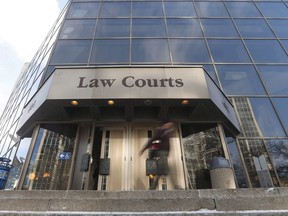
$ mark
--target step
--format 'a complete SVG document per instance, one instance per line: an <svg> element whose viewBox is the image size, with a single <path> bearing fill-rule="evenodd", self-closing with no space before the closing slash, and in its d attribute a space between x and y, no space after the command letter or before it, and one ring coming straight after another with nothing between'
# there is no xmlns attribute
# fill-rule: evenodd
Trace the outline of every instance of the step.
<svg viewBox="0 0 288 216"><path fill-rule="evenodd" d="M190 190L168 191L113 191L109 192L105 191L0 191L0 215L76 215L167 215L219 215L217 216L226 215L288 215L288 188L260 188L258 189L224 189Z"/></svg>

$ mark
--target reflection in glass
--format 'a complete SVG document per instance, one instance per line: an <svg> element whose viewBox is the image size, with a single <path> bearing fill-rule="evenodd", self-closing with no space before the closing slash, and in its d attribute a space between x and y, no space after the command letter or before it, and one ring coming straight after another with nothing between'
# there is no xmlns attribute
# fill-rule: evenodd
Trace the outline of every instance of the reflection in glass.
<svg viewBox="0 0 288 216"><path fill-rule="evenodd" d="M239 36L235 28L233 23L232 23L231 19L201 19L201 22L203 27L204 33L206 37L239 37Z"/></svg>
<svg viewBox="0 0 288 216"><path fill-rule="evenodd" d="M288 111L287 113L288 107L288 98L272 98L272 101L275 107L277 112L280 117L281 121L285 128L287 135L288 133Z"/></svg>
<svg viewBox="0 0 288 216"><path fill-rule="evenodd" d="M222 62L233 63L245 63L250 62L250 59L246 50L244 46L240 40L208 40L208 44L210 48L213 58L215 62L224 63Z"/></svg>
<svg viewBox="0 0 288 216"><path fill-rule="evenodd" d="M29 190L68 190L68 183L71 166L72 158L74 151L74 143L76 135L76 127L66 127L66 130L62 128L66 126L60 126L66 133L59 133L49 130L42 128L40 128L37 136L32 154L29 163L28 168L26 172L24 183L22 189Z"/></svg>
<svg viewBox="0 0 288 216"><path fill-rule="evenodd" d="M242 160L237 146L236 141L233 137L226 137L227 146L228 148L231 159L232 164L234 169L237 181L238 187L241 188L247 188L248 186L245 176L246 176Z"/></svg>
<svg viewBox="0 0 288 216"><path fill-rule="evenodd" d="M199 124L181 124L182 138L184 150L184 154L186 166L188 182L188 189L204 189L211 188L211 185L209 175L210 160L214 157L223 156L223 151L221 142L219 134L216 125L208 124L203 125Z"/></svg>
<svg viewBox="0 0 288 216"><path fill-rule="evenodd" d="M163 16L162 2L137 2L133 1L132 4L132 16L135 17L156 16Z"/></svg>
<svg viewBox="0 0 288 216"><path fill-rule="evenodd" d="M262 95L266 94L264 90L263 86L260 81L253 66L243 65L217 65L216 68L225 94L230 95Z"/></svg>
<svg viewBox="0 0 288 216"><path fill-rule="evenodd" d="M90 40L59 40L56 46L51 59L51 64L57 64L74 63L72 64L79 63L87 63L92 41Z"/></svg>
<svg viewBox="0 0 288 216"><path fill-rule="evenodd" d="M229 17L228 13L223 3L221 2L213 2L209 1L211 2L195 2L195 6L199 17Z"/></svg>
<svg viewBox="0 0 288 216"><path fill-rule="evenodd" d="M211 62L206 46L205 41L201 39L170 39L170 43L171 47L173 61L176 62L181 62L192 63L190 62L197 63L207 63Z"/></svg>
<svg viewBox="0 0 288 216"><path fill-rule="evenodd" d="M164 19L133 19L132 22L132 36L135 37L166 37L167 35L166 33Z"/></svg>
<svg viewBox="0 0 288 216"><path fill-rule="evenodd" d="M271 159L272 160L276 170L278 176L280 181L280 186L283 187L287 187L288 185L288 140L286 139L277 139L273 140L266 140L266 143Z"/></svg>
<svg viewBox="0 0 288 216"><path fill-rule="evenodd" d="M170 62L170 59L168 47L168 43L166 39L133 39L132 42L132 62L153 62L157 63L157 62L161 63L161 62L165 63Z"/></svg>
<svg viewBox="0 0 288 216"><path fill-rule="evenodd" d="M260 73L260 75L263 80L266 87L271 95L288 95L288 84L287 86L288 78L288 66L275 66L277 65L271 66L259 66L261 65L257 66L257 67Z"/></svg>
<svg viewBox="0 0 288 216"><path fill-rule="evenodd" d="M130 2L103 2L101 7L100 16L101 17L130 17L131 15L131 9Z"/></svg>
<svg viewBox="0 0 288 216"><path fill-rule="evenodd" d="M202 32L200 28L200 25L197 19L167 19L167 21L168 33L169 37L202 37Z"/></svg>
<svg viewBox="0 0 288 216"><path fill-rule="evenodd" d="M225 2L226 5L232 17L260 17L261 15L258 10L254 4L254 2Z"/></svg>
<svg viewBox="0 0 288 216"><path fill-rule="evenodd" d="M95 18L98 16L99 8L100 3L72 3L70 8L69 9L67 16L67 18Z"/></svg>
<svg viewBox="0 0 288 216"><path fill-rule="evenodd" d="M238 28L243 38L275 38L274 34L272 32L264 19L235 19L236 25Z"/></svg>
<svg viewBox="0 0 288 216"><path fill-rule="evenodd" d="M129 37L130 33L130 19L99 19L97 25L96 37Z"/></svg>
<svg viewBox="0 0 288 216"><path fill-rule="evenodd" d="M269 100L265 98L250 98L250 100L255 117L263 135L268 137L271 136L285 136L285 134L281 126L275 113Z"/></svg>
<svg viewBox="0 0 288 216"><path fill-rule="evenodd" d="M91 59L91 63L118 63L129 62L129 56L130 44L129 40L96 40L93 47L92 52Z"/></svg>
<svg viewBox="0 0 288 216"><path fill-rule="evenodd" d="M180 16L187 17L196 16L196 13L194 9L193 4L192 2L164 2L165 6L165 15L168 17L174 17L172 16L178 17L182 17Z"/></svg>
<svg viewBox="0 0 288 216"><path fill-rule="evenodd" d="M258 166L256 168L254 160L258 158L264 158L264 164L268 169L268 174L266 171L266 177L268 181L272 179L272 182L275 187L279 186L279 183L275 174L275 172L273 169L272 163L269 156L264 143L263 140L259 140L255 139L252 140L246 139L244 140L239 140L239 145L241 150L248 174L251 184L253 188L261 187L265 187L265 181L263 181L263 172L257 170Z"/></svg>
<svg viewBox="0 0 288 216"><path fill-rule="evenodd" d="M252 56L252 57L256 63L269 63L288 63L288 57L283 48L282 48L277 40L245 40L245 42Z"/></svg>
<svg viewBox="0 0 288 216"><path fill-rule="evenodd" d="M66 20L63 27L60 35L60 39L91 39L93 36L94 31L96 23L96 20L92 19L86 20L82 19L84 20Z"/></svg>
<svg viewBox="0 0 288 216"><path fill-rule="evenodd" d="M288 20L272 19L268 19L269 24L271 25L273 30L279 38L288 38L288 27L287 29L288 24Z"/></svg>
<svg viewBox="0 0 288 216"><path fill-rule="evenodd" d="M243 136L250 137L260 137L265 136L267 137L272 136L270 137L281 136L279 137L285 136L283 129L275 113L269 100L265 98L250 98L241 97L237 98L233 98L232 101L235 103L237 111L240 124L241 131Z"/></svg>
<svg viewBox="0 0 288 216"><path fill-rule="evenodd" d="M257 2L257 6L259 7L261 12L262 12L265 17L280 17L278 18L284 17L288 18L288 9L286 5L284 3L280 2Z"/></svg>

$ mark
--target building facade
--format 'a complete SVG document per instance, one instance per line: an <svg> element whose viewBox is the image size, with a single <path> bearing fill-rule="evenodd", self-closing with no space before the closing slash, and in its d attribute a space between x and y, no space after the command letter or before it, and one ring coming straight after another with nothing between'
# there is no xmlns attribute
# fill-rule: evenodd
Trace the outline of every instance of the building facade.
<svg viewBox="0 0 288 216"><path fill-rule="evenodd" d="M22 171L16 187L23 190L64 190L68 189L87 190L146 190L151 182L146 174L145 162L148 155L139 156L138 152L151 136L162 119L169 117L176 125L171 143L172 149L169 159L171 174L161 179L159 190L183 188L188 189L211 188L209 177L210 160L214 157L224 157L231 162L237 188L282 187L287 186L288 118L287 110L288 98L288 29L288 1L216 1L188 0L184 1L168 0L139 1L133 0L72 0L66 6L28 67L21 73L1 118L0 127L1 157L7 157L15 161ZM11 181L17 179L11 175Z"/></svg>

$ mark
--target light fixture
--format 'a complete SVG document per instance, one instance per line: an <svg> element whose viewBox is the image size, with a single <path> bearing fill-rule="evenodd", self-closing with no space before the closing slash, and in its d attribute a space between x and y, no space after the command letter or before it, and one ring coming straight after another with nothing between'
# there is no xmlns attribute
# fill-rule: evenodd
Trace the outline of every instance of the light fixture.
<svg viewBox="0 0 288 216"><path fill-rule="evenodd" d="M151 105L152 103L152 101L150 100L145 100L144 103L146 105Z"/></svg>
<svg viewBox="0 0 288 216"><path fill-rule="evenodd" d="M109 105L114 105L116 103L112 100L108 100L107 103Z"/></svg>
<svg viewBox="0 0 288 216"><path fill-rule="evenodd" d="M189 104L189 100L182 100L181 103L183 105L185 105Z"/></svg>
<svg viewBox="0 0 288 216"><path fill-rule="evenodd" d="M72 99L71 104L75 106L78 105L78 101L74 100L73 101Z"/></svg>

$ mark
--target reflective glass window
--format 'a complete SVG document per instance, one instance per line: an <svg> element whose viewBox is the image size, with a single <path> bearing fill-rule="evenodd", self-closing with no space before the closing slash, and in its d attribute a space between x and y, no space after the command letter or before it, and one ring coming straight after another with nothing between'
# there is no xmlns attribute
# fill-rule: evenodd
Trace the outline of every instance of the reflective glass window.
<svg viewBox="0 0 288 216"><path fill-rule="evenodd" d="M136 1L132 2L132 15L133 17L137 17L156 16L163 16L162 2L134 2Z"/></svg>
<svg viewBox="0 0 288 216"><path fill-rule="evenodd" d="M133 19L132 24L132 36L135 37L166 37L166 31L165 26L164 19Z"/></svg>
<svg viewBox="0 0 288 216"><path fill-rule="evenodd" d="M226 5L232 17L260 17L261 15L253 2L225 2Z"/></svg>
<svg viewBox="0 0 288 216"><path fill-rule="evenodd" d="M170 62L169 52L168 47L168 43L166 39L133 39L132 42L132 62L153 62L157 63L157 62L161 63L162 62L167 63L165 62Z"/></svg>
<svg viewBox="0 0 288 216"><path fill-rule="evenodd" d="M264 88L259 79L253 66L243 65L218 65L216 66L220 81L222 85L224 92L228 95L261 95L265 94Z"/></svg>
<svg viewBox="0 0 288 216"><path fill-rule="evenodd" d="M277 40L245 40L245 42L252 56L253 60L257 63L265 63L263 62L269 63L267 62L276 63L283 63L288 62L288 57L283 48L282 48Z"/></svg>
<svg viewBox="0 0 288 216"><path fill-rule="evenodd" d="M272 32L267 24L264 19L236 19L234 20L236 24L236 25L238 28L242 37L245 38L275 38L274 34Z"/></svg>
<svg viewBox="0 0 288 216"><path fill-rule="evenodd" d="M69 9L68 13L67 18L86 18L90 17L95 18L98 16L99 8L100 4L95 2L96 3L72 3Z"/></svg>
<svg viewBox="0 0 288 216"><path fill-rule="evenodd" d="M288 51L288 40L281 40L282 45L283 45L286 50L287 53Z"/></svg>
<svg viewBox="0 0 288 216"><path fill-rule="evenodd" d="M287 113L288 107L288 98L272 98L272 101L275 107L277 112L280 117L281 121L285 128L287 134L288 132L288 111Z"/></svg>
<svg viewBox="0 0 288 216"><path fill-rule="evenodd" d="M110 39L112 40L95 40L92 52L91 59L91 63L118 63L129 62L129 58L130 42L129 40L123 40L125 39L119 40L114 40Z"/></svg>
<svg viewBox="0 0 288 216"><path fill-rule="evenodd" d="M262 12L265 17L288 17L288 9L286 5L284 3L280 2L257 2L258 7L259 7L261 12Z"/></svg>
<svg viewBox="0 0 288 216"><path fill-rule="evenodd" d="M206 37L239 37L234 25L230 19L201 19L201 22L203 27L204 33Z"/></svg>
<svg viewBox="0 0 288 216"><path fill-rule="evenodd" d="M263 136L269 136L273 137L278 136L285 136L285 134L281 125L275 113L269 100L265 98L250 98L250 102L252 106L253 112L260 130Z"/></svg>
<svg viewBox="0 0 288 216"><path fill-rule="evenodd" d="M192 2L164 2L165 8L165 15L168 17L174 16L177 17L185 16L184 17L196 16L196 13Z"/></svg>
<svg viewBox="0 0 288 216"><path fill-rule="evenodd" d="M60 39L92 39L96 23L96 20L92 19L92 20L81 19L83 20L66 20L63 26L62 30L60 34Z"/></svg>
<svg viewBox="0 0 288 216"><path fill-rule="evenodd" d="M263 80L266 87L268 91L271 95L288 95L288 66L257 66L258 69L260 73L260 75Z"/></svg>
<svg viewBox="0 0 288 216"><path fill-rule="evenodd" d="M101 7L100 16L101 17L130 17L131 15L131 3L129 2L103 2Z"/></svg>
<svg viewBox="0 0 288 216"><path fill-rule="evenodd" d="M202 37L202 32L200 26L200 25L197 19L167 19L168 35L170 37Z"/></svg>
<svg viewBox="0 0 288 216"><path fill-rule="evenodd" d="M244 47L244 46L240 40L208 40L208 44L210 48L214 61L217 62L241 63L250 62L250 59L247 52Z"/></svg>
<svg viewBox="0 0 288 216"><path fill-rule="evenodd" d="M96 37L129 37L130 35L130 19L99 19L97 24Z"/></svg>
<svg viewBox="0 0 288 216"><path fill-rule="evenodd" d="M270 25L271 25L273 30L279 38L288 38L288 20L280 20L276 19L278 20L269 19L268 21Z"/></svg>
<svg viewBox="0 0 288 216"><path fill-rule="evenodd" d="M51 59L51 64L71 63L75 64L76 63L87 63L92 41L90 40L59 40L56 46Z"/></svg>
<svg viewBox="0 0 288 216"><path fill-rule="evenodd" d="M172 54L172 56L173 62L194 63L211 62L206 45L204 40L200 39L170 39L170 43Z"/></svg>
<svg viewBox="0 0 288 216"><path fill-rule="evenodd" d="M228 13L223 3L221 2L213 2L209 1L211 2L195 2L195 6L199 17L229 17Z"/></svg>
<svg viewBox="0 0 288 216"><path fill-rule="evenodd" d="M269 140L265 140L268 151L279 178L281 187L287 187L288 185L288 140L286 139L271 139Z"/></svg>
<svg viewBox="0 0 288 216"><path fill-rule="evenodd" d="M201 65L203 66L206 72L208 72L208 73L216 84L219 86L219 83L217 78L215 72L214 68L212 64L205 64Z"/></svg>

